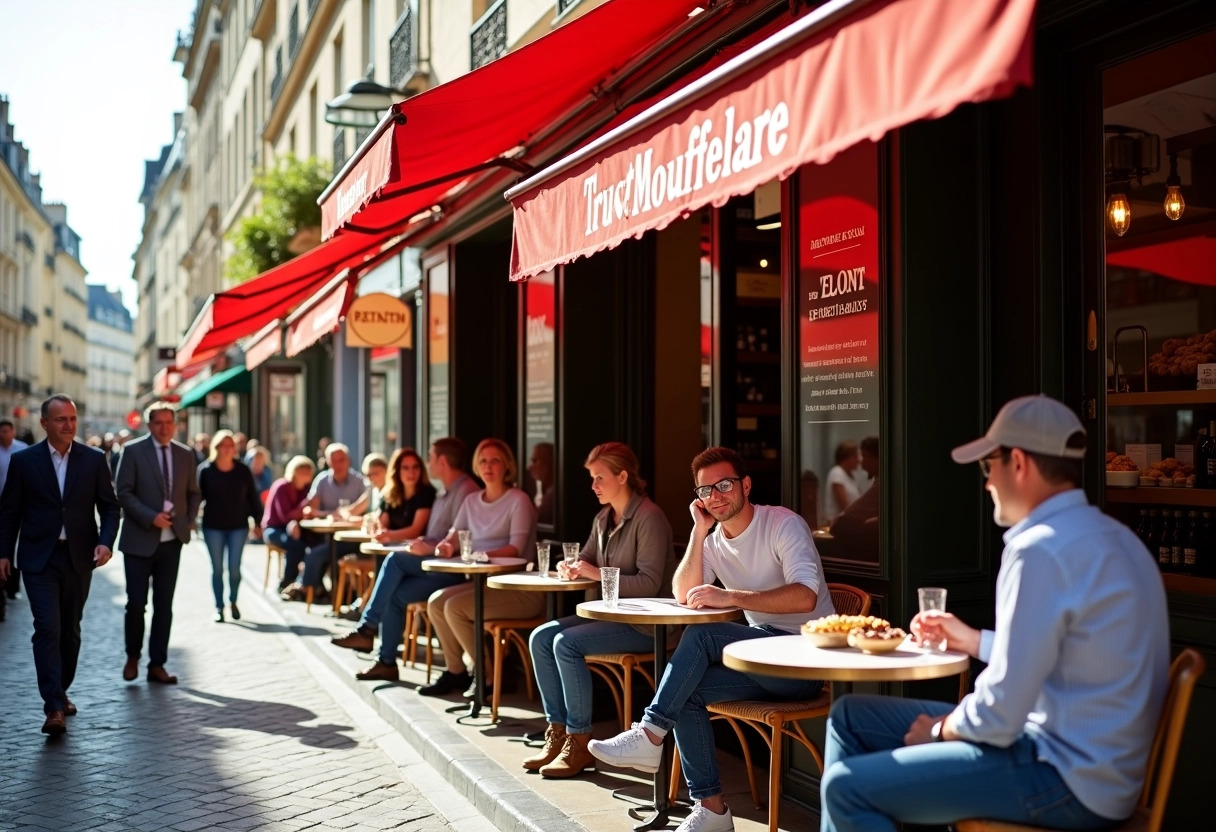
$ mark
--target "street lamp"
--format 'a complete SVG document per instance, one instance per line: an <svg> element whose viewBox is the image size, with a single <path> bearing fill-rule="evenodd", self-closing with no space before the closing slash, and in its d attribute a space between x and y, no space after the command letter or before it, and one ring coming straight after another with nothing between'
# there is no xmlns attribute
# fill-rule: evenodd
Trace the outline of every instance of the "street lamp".
<svg viewBox="0 0 1216 832"><path fill-rule="evenodd" d="M375 82L369 73L368 77L352 82L344 93L326 103L325 121L333 125L360 128L370 128L376 126L384 112L388 110L404 94L390 87L383 86Z"/></svg>

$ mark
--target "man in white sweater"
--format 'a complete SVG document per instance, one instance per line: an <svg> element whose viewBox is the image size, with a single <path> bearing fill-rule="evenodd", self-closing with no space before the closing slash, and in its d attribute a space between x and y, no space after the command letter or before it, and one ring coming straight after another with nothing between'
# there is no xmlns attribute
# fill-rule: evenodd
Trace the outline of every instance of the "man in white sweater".
<svg viewBox="0 0 1216 832"><path fill-rule="evenodd" d="M748 623L720 623L688 626L670 661L641 724L607 741L590 741L589 750L601 762L652 772L658 769L665 734L674 731L691 797L698 803L676 832L726 832L734 829L732 816L722 797L707 704L738 699L805 699L818 695L822 682L754 676L721 665L722 648L735 641L796 633L804 621L834 613L810 530L802 517L783 507L752 505L748 498L752 485L739 454L727 448L710 448L698 455L692 462L696 498L689 507L694 521L693 534L672 582L676 601L694 609L741 607Z"/></svg>

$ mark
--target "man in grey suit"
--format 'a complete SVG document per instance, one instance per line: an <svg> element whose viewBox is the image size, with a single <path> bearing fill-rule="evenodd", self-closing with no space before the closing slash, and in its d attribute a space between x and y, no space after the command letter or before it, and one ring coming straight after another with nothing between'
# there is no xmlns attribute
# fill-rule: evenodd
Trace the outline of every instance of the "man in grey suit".
<svg viewBox="0 0 1216 832"><path fill-rule="evenodd" d="M125 619L126 662L122 677L129 682L137 678L144 637L144 617L151 586L153 611L149 641L148 682L174 685L178 680L165 670L172 617L172 607L183 542L187 542L202 499L197 480L195 454L189 447L173 440L176 410L168 403L150 404L144 415L151 434L125 444L115 477L117 497L124 513L117 546L123 553L128 596Z"/></svg>

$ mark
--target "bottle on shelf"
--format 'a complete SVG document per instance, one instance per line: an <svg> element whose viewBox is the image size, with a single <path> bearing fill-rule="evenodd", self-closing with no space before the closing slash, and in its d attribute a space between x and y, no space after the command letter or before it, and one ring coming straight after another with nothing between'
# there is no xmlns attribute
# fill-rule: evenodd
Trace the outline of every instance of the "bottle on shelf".
<svg viewBox="0 0 1216 832"><path fill-rule="evenodd" d="M1159 569L1163 572L1172 572L1172 554L1171 550L1172 534L1171 512L1164 509L1156 538L1156 553Z"/></svg>
<svg viewBox="0 0 1216 832"><path fill-rule="evenodd" d="M1139 520L1135 528L1135 532L1137 536L1146 547L1150 548L1151 533L1152 529L1149 515L1149 511L1146 507L1139 509Z"/></svg>
<svg viewBox="0 0 1216 832"><path fill-rule="evenodd" d="M1207 437L1198 443L1196 451L1196 486L1203 488L1216 488L1216 420L1212 420L1209 425Z"/></svg>
<svg viewBox="0 0 1216 832"><path fill-rule="evenodd" d="M1191 509L1188 513L1187 531L1183 544L1183 570L1186 575L1198 575L1198 557L1199 535L1200 531L1197 511Z"/></svg>
<svg viewBox="0 0 1216 832"><path fill-rule="evenodd" d="M1183 552L1186 535L1186 529L1184 519L1184 513L1181 509L1173 511L1174 523L1170 544L1171 569L1177 573L1185 573Z"/></svg>
<svg viewBox="0 0 1216 832"><path fill-rule="evenodd" d="M1158 555L1157 545L1160 535L1160 521L1158 509L1149 509L1148 531L1145 537L1143 538L1145 545L1153 559L1156 560Z"/></svg>

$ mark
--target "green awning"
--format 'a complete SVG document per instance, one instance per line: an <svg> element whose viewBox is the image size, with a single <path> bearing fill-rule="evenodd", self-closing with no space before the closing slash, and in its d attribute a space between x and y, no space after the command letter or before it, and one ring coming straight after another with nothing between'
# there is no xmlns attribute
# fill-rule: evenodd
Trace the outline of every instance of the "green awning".
<svg viewBox="0 0 1216 832"><path fill-rule="evenodd" d="M208 393L213 392L236 393L249 393L251 389L251 383L250 374L244 366L230 368L215 375L191 389L182 398L178 408L201 407L205 406L205 399Z"/></svg>

